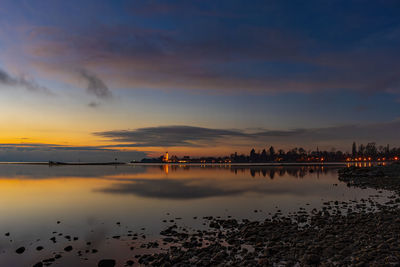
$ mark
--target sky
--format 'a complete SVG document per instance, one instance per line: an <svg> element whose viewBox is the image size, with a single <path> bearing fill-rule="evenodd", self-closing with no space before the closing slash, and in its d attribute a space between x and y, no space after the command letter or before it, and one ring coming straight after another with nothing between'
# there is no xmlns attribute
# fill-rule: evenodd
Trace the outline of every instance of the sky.
<svg viewBox="0 0 400 267"><path fill-rule="evenodd" d="M113 0L56 1L0 0L0 161L45 161L49 160L88 161L136 160L149 156L157 156L166 151L179 156L228 155L234 152L247 153L253 147L258 150L271 146L286 149L295 147L350 150L353 141L399 146L400 112L400 3L396 1L124 1Z"/></svg>

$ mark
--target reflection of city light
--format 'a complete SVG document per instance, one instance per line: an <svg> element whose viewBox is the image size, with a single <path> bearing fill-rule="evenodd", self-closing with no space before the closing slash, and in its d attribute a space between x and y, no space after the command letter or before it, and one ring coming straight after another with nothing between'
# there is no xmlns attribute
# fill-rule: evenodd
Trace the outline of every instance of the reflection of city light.
<svg viewBox="0 0 400 267"><path fill-rule="evenodd" d="M164 166L163 164L163 169L166 175L167 173L168 175L169 169L169 167L166 163Z"/></svg>
<svg viewBox="0 0 400 267"><path fill-rule="evenodd" d="M398 161L396 160L400 159L396 156L395 158L394 156L394 160Z"/></svg>

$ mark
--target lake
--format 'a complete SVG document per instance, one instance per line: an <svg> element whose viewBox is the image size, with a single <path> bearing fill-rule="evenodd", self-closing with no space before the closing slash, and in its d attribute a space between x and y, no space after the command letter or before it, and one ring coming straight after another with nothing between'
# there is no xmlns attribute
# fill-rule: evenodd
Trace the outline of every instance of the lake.
<svg viewBox="0 0 400 267"><path fill-rule="evenodd" d="M157 240L160 231L174 223L188 228L199 229L204 228L202 217L211 216L225 218L229 216L239 219L262 220L280 211L284 215L298 211L301 207L308 211L321 209L326 201L358 201L372 196L377 202L385 202L392 193L370 189L350 188L338 180L337 171L339 167L325 166L290 166L284 167L252 166L206 166L148 165L94 166L57 166L14 164L0 165L0 211L2 215L0 221L0 266L30 266L45 259L56 259L47 262L53 266L94 266L100 258L115 258L121 267L129 259L134 259L134 255L144 250L140 248L143 238ZM21 254L16 254L16 249L23 246L26 250ZM70 245L74 248L67 253L64 248ZM42 246L43 250L37 251L37 246Z"/></svg>

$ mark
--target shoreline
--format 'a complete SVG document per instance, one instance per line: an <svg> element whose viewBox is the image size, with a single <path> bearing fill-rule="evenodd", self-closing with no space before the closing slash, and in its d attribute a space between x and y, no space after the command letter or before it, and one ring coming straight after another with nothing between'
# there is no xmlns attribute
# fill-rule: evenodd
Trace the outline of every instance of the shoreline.
<svg viewBox="0 0 400 267"><path fill-rule="evenodd" d="M137 166L162 166L166 165L181 166L345 166L352 163L342 162L323 162L325 163L317 162L314 163L310 162L305 162L303 163L299 162L295 162L273 163L275 162L267 163L174 163L140 163L108 162L104 163L90 162L56 162L52 163L46 162L0 162L0 165L8 165L6 164L15 165L39 165L62 166L88 166L92 165L97 166L116 165ZM377 164L379 162L370 162L373 164Z"/></svg>

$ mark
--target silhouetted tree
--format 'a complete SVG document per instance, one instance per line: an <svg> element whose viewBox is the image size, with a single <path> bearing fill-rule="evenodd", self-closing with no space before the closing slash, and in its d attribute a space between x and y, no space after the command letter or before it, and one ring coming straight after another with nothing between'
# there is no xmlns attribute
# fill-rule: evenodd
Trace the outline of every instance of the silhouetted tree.
<svg viewBox="0 0 400 267"><path fill-rule="evenodd" d="M275 150L273 146L272 145L269 149L269 154L272 159L275 155Z"/></svg>
<svg viewBox="0 0 400 267"><path fill-rule="evenodd" d="M356 144L357 143L353 142L352 147L352 156L355 157L357 156L357 149Z"/></svg>
<svg viewBox="0 0 400 267"><path fill-rule="evenodd" d="M366 147L366 156L371 157L375 157L377 154L376 143L372 142L370 143L368 143Z"/></svg>
<svg viewBox="0 0 400 267"><path fill-rule="evenodd" d="M358 156L364 156L365 152L365 147L362 143L361 145L360 143L358 151Z"/></svg>
<svg viewBox="0 0 400 267"><path fill-rule="evenodd" d="M263 149L260 157L260 161L262 162L266 162L267 160L267 153L265 149Z"/></svg>
<svg viewBox="0 0 400 267"><path fill-rule="evenodd" d="M257 160L257 158L256 153L254 148L253 148L250 153L250 162L256 162Z"/></svg>

